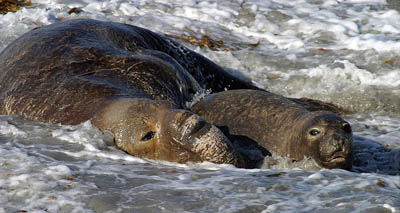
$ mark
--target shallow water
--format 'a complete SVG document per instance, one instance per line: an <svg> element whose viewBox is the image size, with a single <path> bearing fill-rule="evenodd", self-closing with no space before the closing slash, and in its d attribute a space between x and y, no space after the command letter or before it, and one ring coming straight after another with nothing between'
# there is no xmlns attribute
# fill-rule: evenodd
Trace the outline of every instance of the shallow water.
<svg viewBox="0 0 400 213"><path fill-rule="evenodd" d="M60 126L27 121L11 116L1 116L0 123L2 132L7 134L0 138L0 190L3 195L0 199L1 211L12 212L19 210L59 212L101 211L123 212L127 211L136 212L250 212L291 211L298 212L300 208L303 212L318 211L346 212L350 211L393 212L397 211L400 204L399 194L400 180L398 175L388 175L384 173L399 171L399 151L388 151L380 150L379 145L371 141L356 150L363 165L356 166L355 171L333 170L310 171L292 168L282 169L286 166L294 166L280 161L280 169L238 169L230 165L217 165L209 163L183 165L164 162L153 162L130 156L106 144L101 133L87 122L77 126ZM381 159L373 160L363 155L370 155ZM393 166L398 168L387 168L387 162ZM356 139L357 143L365 142ZM365 173L357 172L363 169Z"/></svg>
<svg viewBox="0 0 400 213"><path fill-rule="evenodd" d="M234 74L251 80L259 86L286 96L314 98L335 103L354 113L345 117L352 125L354 133L355 159L352 171L336 170L312 170L312 160L294 164L287 159L276 157L266 159L263 168L250 170L238 169L230 165L217 165L209 163L183 165L164 162L150 161L130 156L110 146L109 140L88 122L77 126L65 126L27 121L14 116L0 116L0 208L0 212L13 212L21 210L32 212L263 212L287 211L292 212L400 212L400 204L400 15L396 1L363 0L329 1L312 0L302 1L189 1L153 0L131 1L125 0L105 1L87 0L59 1L37 0L31 6L14 13L0 16L0 50L20 35L34 28L67 19L83 17L122 22L142 26L175 38L180 42L231 70ZM188 43L187 36L194 36L199 40L205 35L218 45L211 48L199 47L198 42ZM82 8L82 13L67 13L73 8Z"/></svg>

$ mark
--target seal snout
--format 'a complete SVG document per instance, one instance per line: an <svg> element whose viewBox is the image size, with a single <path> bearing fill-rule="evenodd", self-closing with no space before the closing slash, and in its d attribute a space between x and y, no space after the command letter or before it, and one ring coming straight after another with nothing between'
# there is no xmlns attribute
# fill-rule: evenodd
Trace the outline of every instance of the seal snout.
<svg viewBox="0 0 400 213"><path fill-rule="evenodd" d="M322 151L327 154L333 155L333 157L337 155L342 155L339 153L348 153L351 149L350 147L351 143L350 138L351 136L336 133L332 136L332 140L326 145Z"/></svg>
<svg viewBox="0 0 400 213"><path fill-rule="evenodd" d="M330 152L334 153L339 152L345 152L349 149L345 146L349 143L346 141L348 141L347 137L342 135L336 134L334 134L333 137L333 141L331 145L332 150Z"/></svg>
<svg viewBox="0 0 400 213"><path fill-rule="evenodd" d="M320 150L321 156L327 167L334 168L344 168L348 169L351 168L352 158L352 140L353 142L352 135L352 130L350 124L344 121L342 121L339 126L335 128L331 127L331 139L325 143L321 144Z"/></svg>
<svg viewBox="0 0 400 213"><path fill-rule="evenodd" d="M232 145L228 138L222 133L222 131L199 116L189 111L183 110L171 110L167 115L165 120L168 120L171 128L163 130L173 134L172 140L183 148L198 155L202 161L209 161L215 163L228 163L240 167L244 167L244 162L241 156L234 150Z"/></svg>
<svg viewBox="0 0 400 213"><path fill-rule="evenodd" d="M207 133L211 127L211 125L199 116L190 112L186 111L181 111L183 112L176 112L175 116L176 120L176 124L175 126L176 130L179 130L180 134L180 139L182 140L190 138L199 138L203 135Z"/></svg>

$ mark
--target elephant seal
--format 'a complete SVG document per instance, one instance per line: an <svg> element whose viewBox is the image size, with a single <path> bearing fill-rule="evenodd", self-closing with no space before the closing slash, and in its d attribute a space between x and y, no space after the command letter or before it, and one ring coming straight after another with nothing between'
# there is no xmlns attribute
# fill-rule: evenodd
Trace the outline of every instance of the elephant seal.
<svg viewBox="0 0 400 213"><path fill-rule="evenodd" d="M296 161L301 160L305 157L310 157L316 161L316 163L325 168L336 168L351 169L353 156L353 141L351 125L336 114L329 111L323 111L314 109L311 111L302 105L282 96L263 91L251 90L231 90L210 95L192 106L191 110L213 124L221 128L228 129L230 135L245 136L256 142L267 150L282 156L287 156Z"/></svg>
<svg viewBox="0 0 400 213"><path fill-rule="evenodd" d="M0 114L15 114L31 120L74 125L89 120L102 131L112 133L117 147L135 156L182 163L189 162L210 161L216 163L229 163L241 167L245 166L242 158L232 147L231 143L218 128L186 109L184 104L203 87L213 87L218 91L218 85L226 85L235 81L239 85L247 82L237 81L226 73L221 73L220 81L210 83L205 80L210 67L217 66L205 58L186 49L175 42L145 29L124 24L82 19L54 24L30 31L13 42L0 53ZM195 63L203 62L204 67L195 67ZM193 63L184 64L190 59Z"/></svg>

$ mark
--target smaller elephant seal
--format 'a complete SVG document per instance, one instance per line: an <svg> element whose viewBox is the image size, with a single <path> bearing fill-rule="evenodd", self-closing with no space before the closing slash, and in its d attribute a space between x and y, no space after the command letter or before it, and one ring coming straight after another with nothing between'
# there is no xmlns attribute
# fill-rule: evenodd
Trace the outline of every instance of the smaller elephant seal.
<svg viewBox="0 0 400 213"><path fill-rule="evenodd" d="M319 111L315 109L311 112L301 104L290 100L282 96L263 91L253 90L231 90L223 92L212 94L192 106L191 110L205 119L222 129L228 129L230 135L245 136L256 142L267 150L276 154L289 157L296 161L302 160L305 157L310 157L316 161L316 163L325 168L336 168L351 169L353 156L353 139L351 125L336 114L329 111Z"/></svg>
<svg viewBox="0 0 400 213"><path fill-rule="evenodd" d="M13 42L0 53L0 114L13 114L37 121L74 125L89 120L103 132L111 132L114 136L115 145L128 153L138 157L184 163L190 161L195 162L208 161L216 163L228 163L241 167L245 166L240 154L235 151L230 141L218 128L191 112L185 106L185 102L192 100L192 94L202 89L198 82L189 71L179 64L180 57L186 55L208 63L210 66L215 64L192 52L181 53L178 44L148 30L125 24L84 19L77 19L53 24L28 32ZM222 72L222 76L229 76ZM181 59L181 64L186 61ZM198 73L198 79L202 76Z"/></svg>

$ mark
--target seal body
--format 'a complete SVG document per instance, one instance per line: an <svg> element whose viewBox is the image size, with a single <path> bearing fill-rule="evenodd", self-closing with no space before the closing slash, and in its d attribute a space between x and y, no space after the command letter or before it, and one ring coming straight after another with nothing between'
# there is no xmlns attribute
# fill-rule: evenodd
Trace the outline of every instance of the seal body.
<svg viewBox="0 0 400 213"><path fill-rule="evenodd" d="M205 87L213 87L217 92L220 85L226 85L234 80L238 85L247 83L233 78L224 72L218 81L209 83L205 81L209 67L218 66L203 57L190 51L173 41L147 30L138 27L117 23L81 19L58 23L30 31L16 40L0 53L0 114L16 114L32 120L73 125L89 120L102 131L109 131L114 135L116 146L133 155L153 159L173 161L183 163L189 161L209 161L217 163L232 163L238 166L243 166L240 156L233 150L230 142L220 130L200 117L185 109L185 103L191 99L194 93ZM193 58L192 63L202 61L205 67L197 67L193 64L185 64L189 58Z"/></svg>
<svg viewBox="0 0 400 213"><path fill-rule="evenodd" d="M236 136L245 136L256 142L267 150L283 156L287 156L295 160L301 160L305 157L311 157L321 166L325 168L338 168L351 169L353 156L353 140L351 126L338 115L329 111L320 111L312 107L313 111L308 110L303 104L297 103L287 98L264 91L250 90L233 90L212 94L194 105L190 110L217 126L228 130L228 134Z"/></svg>

